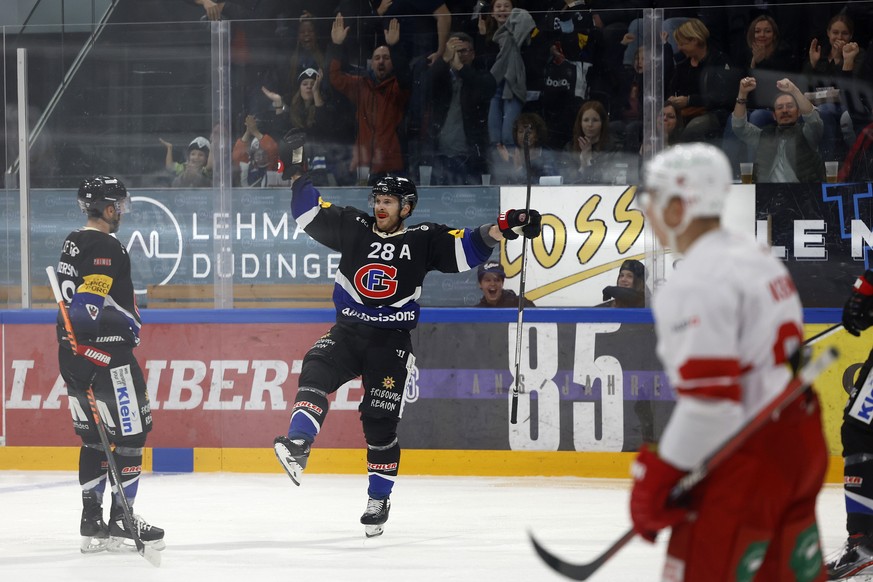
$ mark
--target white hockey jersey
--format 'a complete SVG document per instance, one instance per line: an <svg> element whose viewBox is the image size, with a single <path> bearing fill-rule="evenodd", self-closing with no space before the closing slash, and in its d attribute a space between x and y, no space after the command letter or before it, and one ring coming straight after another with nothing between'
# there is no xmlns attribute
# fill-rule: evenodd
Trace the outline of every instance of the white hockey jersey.
<svg viewBox="0 0 873 582"><path fill-rule="evenodd" d="M654 294L653 309L658 340L657 352L671 383L677 403L659 444L659 456L680 469L691 469L711 453L783 390L792 376L787 360L803 342L802 308L793 280L785 267L751 239L721 229L704 234L694 242L667 282Z"/></svg>

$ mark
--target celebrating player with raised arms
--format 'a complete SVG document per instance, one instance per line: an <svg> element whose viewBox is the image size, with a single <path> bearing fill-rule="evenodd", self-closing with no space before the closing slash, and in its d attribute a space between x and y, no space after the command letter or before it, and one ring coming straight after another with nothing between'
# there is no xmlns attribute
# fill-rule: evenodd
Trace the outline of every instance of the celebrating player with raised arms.
<svg viewBox="0 0 873 582"><path fill-rule="evenodd" d="M540 214L534 210L511 210L500 214L497 224L487 224L474 228L453 228L432 222L406 226L406 220L415 209L419 197L414 182L399 176L387 176L377 181L369 197L372 214L350 207L337 207L323 200L303 171L303 135L291 131L280 145L285 179L292 178L291 212L300 227L315 240L341 254L333 295L337 323L305 354L287 436L278 436L274 442L275 453L294 483L299 485L313 442L324 424L328 409L328 396L348 381L361 375L364 394L359 410L367 447L368 503L361 520L368 538L382 533L389 514L391 493L399 468L401 451L396 432L402 409L403 393L414 362L410 332L419 322L420 307L418 303L425 275L431 270L454 273L472 269L487 259L500 240L540 235Z"/></svg>

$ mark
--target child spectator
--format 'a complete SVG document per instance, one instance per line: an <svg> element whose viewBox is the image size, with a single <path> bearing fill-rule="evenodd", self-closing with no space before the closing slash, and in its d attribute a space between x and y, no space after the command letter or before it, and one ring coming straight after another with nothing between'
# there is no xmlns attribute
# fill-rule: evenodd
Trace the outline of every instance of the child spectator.
<svg viewBox="0 0 873 582"><path fill-rule="evenodd" d="M204 137L200 136L193 139L188 146L186 163L179 163L174 161L173 152L173 145L169 142L159 138L160 143L166 147L165 168L172 173L176 176L172 183L173 187L212 187L212 170L211 145L209 140Z"/></svg>
<svg viewBox="0 0 873 582"><path fill-rule="evenodd" d="M252 115L247 115L245 121L246 132L235 142L232 154L233 163L238 164L240 175L240 185L244 187L260 187L290 185L290 183L281 179L281 175L278 171L278 145L272 137L259 131L257 118Z"/></svg>

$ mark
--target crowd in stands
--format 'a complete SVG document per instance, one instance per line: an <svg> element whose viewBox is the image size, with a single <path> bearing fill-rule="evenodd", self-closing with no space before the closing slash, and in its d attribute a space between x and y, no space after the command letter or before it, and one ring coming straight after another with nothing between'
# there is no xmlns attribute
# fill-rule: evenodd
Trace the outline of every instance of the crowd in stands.
<svg viewBox="0 0 873 582"><path fill-rule="evenodd" d="M739 163L753 161L758 182L822 182L825 161L840 161L845 179L871 179L873 160L866 152L873 130L863 131L873 120L873 59L868 59L873 4L829 1L807 6L789 2L751 2L737 7L725 2L554 0L300 0L273 2L190 0L204 8L204 20L233 19L232 67L238 141L233 148L235 184L248 187L282 185L275 143L292 127L306 130L309 171L318 185L371 184L389 172L419 180L419 166L432 167L431 185L479 185L487 175L491 184L521 184L550 177L564 184L634 184L647 145L643 138L644 71L653 56L662 56L664 104L659 126L664 145L701 140L725 149L739 178ZM208 139L198 138L189 146L187 160L173 160L169 143L166 164L175 184L197 187L211 170ZM642 8L665 8L659 55L647 55L642 44ZM529 152L529 175L523 152L526 142Z"/></svg>

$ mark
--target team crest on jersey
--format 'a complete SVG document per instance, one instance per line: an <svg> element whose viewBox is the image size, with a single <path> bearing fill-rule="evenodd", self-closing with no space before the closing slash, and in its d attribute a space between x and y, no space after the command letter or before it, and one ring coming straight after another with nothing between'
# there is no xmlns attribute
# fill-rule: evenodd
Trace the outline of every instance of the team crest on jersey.
<svg viewBox="0 0 873 582"><path fill-rule="evenodd" d="M387 390L391 390L395 387L396 383L393 377L385 377L382 382L382 386Z"/></svg>
<svg viewBox="0 0 873 582"><path fill-rule="evenodd" d="M396 279L397 273L397 268L390 265L375 263L362 266L355 274L354 279L354 285L358 293L369 299L385 299L393 296L397 289L398 283Z"/></svg>
<svg viewBox="0 0 873 582"><path fill-rule="evenodd" d="M96 321L96 320L99 315L99 309L96 305L88 304L86 306L89 315L92 319Z"/></svg>

